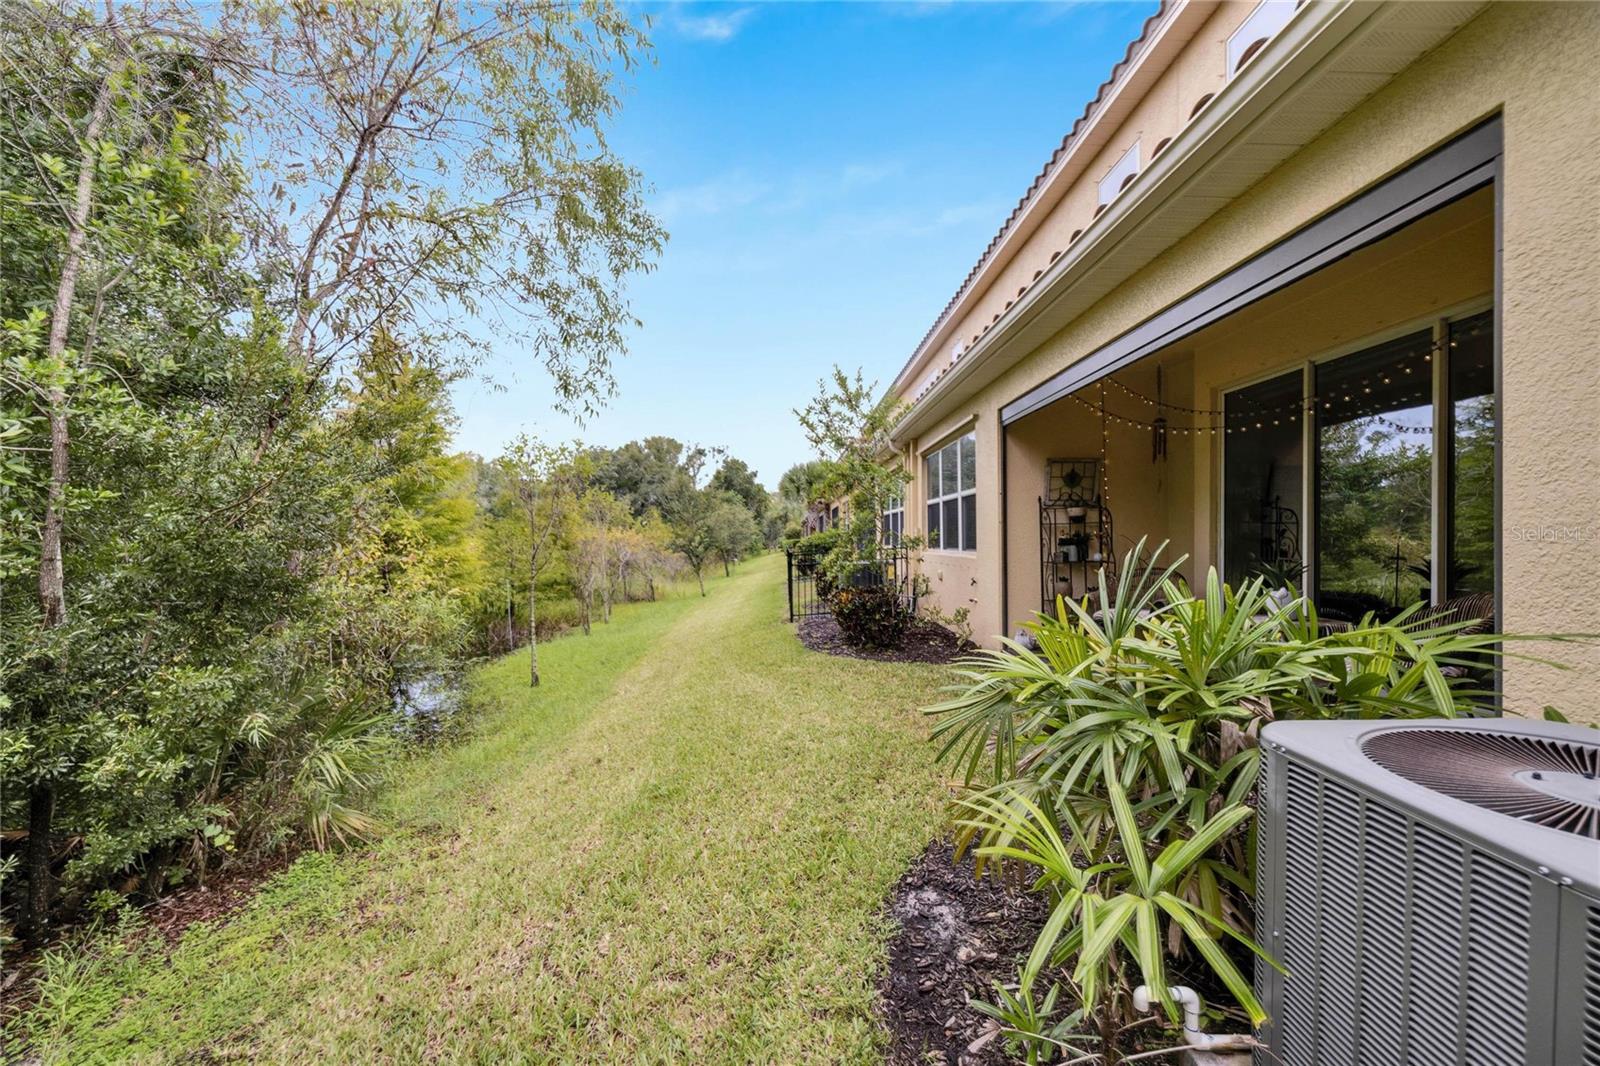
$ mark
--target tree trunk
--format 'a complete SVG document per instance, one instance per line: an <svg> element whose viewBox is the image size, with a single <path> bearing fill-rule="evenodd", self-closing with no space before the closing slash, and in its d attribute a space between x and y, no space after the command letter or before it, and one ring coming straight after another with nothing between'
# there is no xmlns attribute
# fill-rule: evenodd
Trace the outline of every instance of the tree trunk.
<svg viewBox="0 0 1600 1066"><path fill-rule="evenodd" d="M723 564L724 562L725 577L731 576L731 570L728 558L729 557L725 556L722 558Z"/></svg>
<svg viewBox="0 0 1600 1066"><path fill-rule="evenodd" d="M538 562L541 544L537 531L537 499L536 488L530 487L524 500L529 524L530 545L529 566L529 636L530 658L530 687L537 687L540 682L538 662L536 601Z"/></svg>
<svg viewBox="0 0 1600 1066"><path fill-rule="evenodd" d="M703 571L701 567L696 567L695 571L700 593L703 598L706 594L703 577Z"/></svg>
<svg viewBox="0 0 1600 1066"><path fill-rule="evenodd" d="M39 782L29 789L28 816L29 833L25 854L25 860L28 872L28 890L21 922L25 939L34 944L41 943L48 930L50 907L53 899L54 883L50 866L53 853L53 814L55 802L55 790L49 782Z"/></svg>
<svg viewBox="0 0 1600 1066"><path fill-rule="evenodd" d="M63 559L64 509L69 471L69 406L65 388L57 384L49 390L50 477L41 533L38 591L43 629L61 627L67 620ZM97 144L109 110L113 79L108 78L101 84L83 136L79 167L45 353L47 361L58 362L65 357L72 307L83 262L83 253L93 198ZM37 944L47 932L54 885L49 867L56 795L53 785L47 780L34 783L29 794L29 841L27 852L29 891L24 927L27 938Z"/></svg>
<svg viewBox="0 0 1600 1066"><path fill-rule="evenodd" d="M101 85L84 136L76 187L53 308L45 359L59 361L65 354L73 302L82 265L87 226L92 205L94 172L97 155L95 143L102 132L111 97L111 78ZM51 387L48 398L51 451L50 472L46 509L42 526L38 589L45 628L53 628L66 622L62 544L64 528L63 508L69 468L69 429L67 420L68 402L63 387Z"/></svg>
<svg viewBox="0 0 1600 1066"><path fill-rule="evenodd" d="M529 603L530 655L530 687L536 687L540 685L540 680L537 645L536 620L536 605L534 589L530 587ZM514 646L514 633L512 638Z"/></svg>

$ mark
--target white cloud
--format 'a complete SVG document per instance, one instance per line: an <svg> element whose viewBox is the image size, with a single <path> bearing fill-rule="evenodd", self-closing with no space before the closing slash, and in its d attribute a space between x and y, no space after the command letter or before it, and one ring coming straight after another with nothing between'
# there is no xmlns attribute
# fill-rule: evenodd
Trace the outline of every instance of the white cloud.
<svg viewBox="0 0 1600 1066"><path fill-rule="evenodd" d="M714 215L748 206L764 198L771 190L771 186L742 172L735 171L696 184L664 191L656 201L656 209L664 220L668 222L690 216Z"/></svg>
<svg viewBox="0 0 1600 1066"><path fill-rule="evenodd" d="M820 245L842 246L931 237L949 230L968 228L979 234L991 233L1004 218L1009 205L1000 199L953 204L929 212L903 208L873 213L862 211L833 215L811 227L808 239Z"/></svg>
<svg viewBox="0 0 1600 1066"><path fill-rule="evenodd" d="M767 179L757 177L744 170L734 170L691 185L665 190L655 200L655 208L666 221L692 216L715 215L751 206L770 214L788 214L820 204L839 204L857 192L890 180L905 172L904 164L888 162L857 162L826 170L787 174Z"/></svg>
<svg viewBox="0 0 1600 1066"><path fill-rule="evenodd" d="M735 37L754 13L754 8L742 7L725 13L698 15L687 14L680 8L675 8L668 18L669 25L678 33L691 39L719 43L727 42Z"/></svg>
<svg viewBox="0 0 1600 1066"><path fill-rule="evenodd" d="M946 207L937 212L925 227L927 231L937 230L979 222L992 223L997 228L1004 219L1005 203L993 200L977 202Z"/></svg>

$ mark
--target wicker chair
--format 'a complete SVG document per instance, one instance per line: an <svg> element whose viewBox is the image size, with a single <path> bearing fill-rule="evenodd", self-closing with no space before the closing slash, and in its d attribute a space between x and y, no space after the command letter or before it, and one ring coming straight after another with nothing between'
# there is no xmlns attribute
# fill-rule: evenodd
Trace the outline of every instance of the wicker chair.
<svg viewBox="0 0 1600 1066"><path fill-rule="evenodd" d="M1433 610L1419 613L1417 622L1429 626L1466 624L1458 633L1465 635L1478 635L1491 632L1495 627L1494 599L1492 593L1473 593L1448 600ZM1486 685L1493 672L1493 662L1486 657L1481 667L1470 668L1456 665L1443 666L1440 671L1447 677L1454 678L1472 676L1479 677Z"/></svg>
<svg viewBox="0 0 1600 1066"><path fill-rule="evenodd" d="M1419 619L1432 626L1466 623L1470 623L1462 632L1473 636L1493 630L1495 621L1493 595L1489 593L1474 593L1449 599L1434 610L1419 614Z"/></svg>

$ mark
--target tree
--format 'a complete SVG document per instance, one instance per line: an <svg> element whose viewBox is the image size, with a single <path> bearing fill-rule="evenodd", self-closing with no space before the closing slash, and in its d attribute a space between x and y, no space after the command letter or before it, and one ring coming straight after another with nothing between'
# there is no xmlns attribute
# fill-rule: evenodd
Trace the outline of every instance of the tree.
<svg viewBox="0 0 1600 1066"><path fill-rule="evenodd" d="M672 558L672 530L657 512L651 511L637 525L636 553L630 560L630 572L639 574L646 580L646 597L653 602L657 596L656 583L663 575L671 572Z"/></svg>
<svg viewBox="0 0 1600 1066"><path fill-rule="evenodd" d="M817 395L805 408L795 411L808 441L823 459L798 475L793 467L785 476L795 475L809 493L849 499L850 536L840 541L844 549L876 558L881 545L877 524L889 501L902 496L910 475L896 460L897 451L889 435L904 406L890 395L875 399L876 386L867 384L858 369L853 378L836 365L830 378L819 382Z"/></svg>
<svg viewBox="0 0 1600 1066"><path fill-rule="evenodd" d="M707 491L694 488L692 484L683 484L669 501L668 522L671 531L669 545L687 561L698 582L700 595L706 595L702 570L718 549L717 532L711 522L711 509Z"/></svg>
<svg viewBox="0 0 1600 1066"><path fill-rule="evenodd" d="M395 699L417 675L464 662L469 619L501 605L486 562L514 554L519 572L504 590L534 604L540 576L555 577L568 540L562 505L584 482L583 464L529 443L496 466L449 454L448 384L481 340L474 321L494 316L550 367L561 404L585 411L611 390L607 368L629 323L621 283L655 254L663 235L641 205L639 179L604 146L615 78L628 70L644 41L604 0L574 8L507 0L491 8L380 2L233 6L203 11L158 0L142 6L4 2L0 53L0 587L0 822L26 826L18 899L26 935L42 937L60 884L70 901L106 885L151 896L230 850L279 848L294 817L317 848L375 829L359 800L380 780L395 742L416 726Z"/></svg>
<svg viewBox="0 0 1600 1066"><path fill-rule="evenodd" d="M725 459L713 475L709 483L711 489L734 494L747 510L758 527L765 521L768 505L768 494L758 481L756 473L742 460L731 456Z"/></svg>
<svg viewBox="0 0 1600 1066"><path fill-rule="evenodd" d="M591 633L592 611L597 597L602 601L602 619L609 623L619 561L623 551L622 538L631 525L631 518L624 504L608 493L591 489L582 496L578 506L579 522L573 535L570 551L571 567L578 590L582 624L585 635Z"/></svg>
<svg viewBox="0 0 1600 1066"><path fill-rule="evenodd" d="M624 330L632 321L620 289L625 277L649 268L666 235L644 206L640 176L609 149L605 127L618 108L613 81L634 69L649 43L623 12L603 0L573 6L516 0L469 6L422 0L343 0L337 4L230 5L221 23L245 45L234 86L240 122L253 132L245 144L265 276L288 324L287 345L315 378L324 374L377 327L457 353L484 349L483 324L535 355L551 376L559 405L587 413L614 390L609 362L624 349Z"/></svg>
<svg viewBox="0 0 1600 1066"><path fill-rule="evenodd" d="M0 231L5 232L5 423L8 451L49 455L47 473L28 463L8 461L7 491L21 514L38 517L8 564L32 562L39 611L37 653L57 660L66 653L69 619L68 521L98 499L95 489L73 478L74 429L138 414L127 407L135 387L164 372L159 330L175 325L214 337L223 299L219 290L229 239L216 228L216 172L198 159L221 118L222 104L204 64L137 10L108 9L104 20L41 6L9 5L1 43L6 142L0 169ZM31 885L24 916L25 933L43 935L53 891L50 870L59 772L45 758L29 777L27 868ZM23 704L23 716L49 718L49 707ZM97 343L110 333L109 353Z"/></svg>
<svg viewBox="0 0 1600 1066"><path fill-rule="evenodd" d="M529 582L528 601L530 668L530 688L540 685L538 658L536 590L540 573L552 559L555 536L571 514L583 477L573 447L546 445L522 434L508 444L498 464L505 478L508 491L526 525L527 537L525 550L526 572Z"/></svg>
<svg viewBox="0 0 1600 1066"><path fill-rule="evenodd" d="M767 513L762 525L762 539L766 548L774 548L787 538L801 536L801 527L807 508L778 492L769 493Z"/></svg>
<svg viewBox="0 0 1600 1066"><path fill-rule="evenodd" d="M901 497L910 475L898 461L890 433L903 407L890 395L879 399L858 370L853 378L835 366L831 378L820 382L817 396L805 408L796 412L808 441L822 457L821 477L810 489L848 500L847 518L822 564L831 612L847 640L858 645L885 647L898 645L910 622L909 596L890 575L902 576L903 568L892 566L898 552L920 548L920 537L883 537L879 519L891 500Z"/></svg>
<svg viewBox="0 0 1600 1066"><path fill-rule="evenodd" d="M813 460L791 466L779 480L778 494L784 499L798 505L803 510L822 498L824 487L831 473L831 466L824 460Z"/></svg>
<svg viewBox="0 0 1600 1066"><path fill-rule="evenodd" d="M759 541L760 533L751 515L737 495L710 490L707 494L707 512L705 520L716 555L724 563L725 577L731 573L731 565L741 559Z"/></svg>
<svg viewBox="0 0 1600 1066"><path fill-rule="evenodd" d="M357 363L344 414L353 437L370 448L375 476L358 510L374 542L370 555L386 595L393 595L404 572L432 593L474 597L485 578L480 551L473 531L476 504L469 494L472 481L465 458L446 454L455 420L448 396L449 376L427 360L419 359L386 331L380 330Z"/></svg>
<svg viewBox="0 0 1600 1066"><path fill-rule="evenodd" d="M696 446L686 446L671 437L653 436L640 441L629 442L615 449L591 449L595 484L625 502L635 516L641 518L651 511L663 512L687 473L692 481L698 481L698 473L712 454L710 450Z"/></svg>

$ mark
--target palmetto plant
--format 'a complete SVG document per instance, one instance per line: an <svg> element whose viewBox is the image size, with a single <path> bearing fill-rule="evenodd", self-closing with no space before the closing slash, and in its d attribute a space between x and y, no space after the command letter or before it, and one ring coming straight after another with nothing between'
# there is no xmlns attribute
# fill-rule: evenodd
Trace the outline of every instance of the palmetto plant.
<svg viewBox="0 0 1600 1066"><path fill-rule="evenodd" d="M1123 564L1124 580L1113 591L1102 575L1098 610L1065 600L1031 626L1037 650L1012 642L966 659L952 699L931 708L941 757L957 766L965 787L955 806L958 841L983 866L1013 860L1035 873L1035 886L1051 895L1054 907L1017 981L994 1010L1016 1020L1028 1017L1038 990L1053 1004L1064 976L1114 1056L1118 1009L1130 984L1150 985L1154 1001L1165 1002L1172 959L1207 968L1255 1024L1265 1017L1238 959L1265 952L1251 938L1249 896L1252 890L1251 805L1258 769L1255 735L1261 723L1277 718L1416 717L1467 714L1482 695L1472 678L1505 637L1468 633L1465 624L1435 625L1415 611L1383 624L1369 617L1346 631L1326 632L1308 599L1274 593L1261 578L1231 589L1211 570L1201 594L1193 595L1155 553L1146 558L1142 541ZM1042 1025L1003 1022L1018 1040Z"/></svg>

